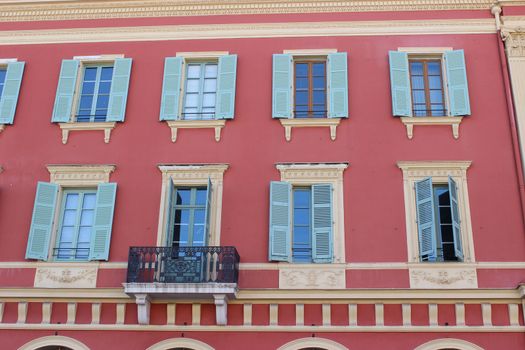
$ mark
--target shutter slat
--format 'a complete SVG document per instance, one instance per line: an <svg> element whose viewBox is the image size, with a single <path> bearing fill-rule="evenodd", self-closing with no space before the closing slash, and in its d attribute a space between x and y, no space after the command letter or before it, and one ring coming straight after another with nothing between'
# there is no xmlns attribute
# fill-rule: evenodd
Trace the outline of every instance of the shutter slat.
<svg viewBox="0 0 525 350"><path fill-rule="evenodd" d="M25 63L23 62L11 62L13 63L8 63L2 95L0 97L0 124L13 124L17 103L22 79Z"/></svg>
<svg viewBox="0 0 525 350"><path fill-rule="evenodd" d="M435 261L437 257L437 246L435 229L434 202L433 198L432 179L430 177L415 183L415 188L417 212L417 220L419 239L420 257L422 261L424 257L429 261Z"/></svg>
<svg viewBox="0 0 525 350"><path fill-rule="evenodd" d="M54 106L52 117L52 122L67 122L71 121L73 103L80 61L78 60L63 60L61 67Z"/></svg>
<svg viewBox="0 0 525 350"><path fill-rule="evenodd" d="M458 201L457 187L456 183L453 178L449 176L448 181L451 210L452 223L454 244L455 256L460 260L464 260L463 250L462 252L461 234L460 219Z"/></svg>
<svg viewBox="0 0 525 350"><path fill-rule="evenodd" d="M116 122L124 122L128 92L132 61L132 58L119 58L115 60L114 66L108 106L108 113L105 121Z"/></svg>
<svg viewBox="0 0 525 350"><path fill-rule="evenodd" d="M26 259L30 259L47 260L51 234L55 213L57 196L59 187L57 184L42 182L38 182L33 211L26 253Z"/></svg>
<svg viewBox="0 0 525 350"><path fill-rule="evenodd" d="M237 55L227 55L219 57L217 89L216 112L216 119L233 119L234 117L236 79Z"/></svg>
<svg viewBox="0 0 525 350"><path fill-rule="evenodd" d="M291 185L286 182L278 182L272 181L270 185L270 222L269 245L269 260L274 261L291 261Z"/></svg>
<svg viewBox="0 0 525 350"><path fill-rule="evenodd" d="M390 74L391 88L392 102L393 116L403 116L412 117L412 107L411 90L409 69L408 58L408 54L405 52L391 51L389 53Z"/></svg>
<svg viewBox="0 0 525 350"><path fill-rule="evenodd" d="M347 52L342 52L340 53L333 53L328 55L328 66L329 70L328 79L329 99L330 107L328 113L328 117L333 118L348 118L348 83L347 60Z"/></svg>
<svg viewBox="0 0 525 350"><path fill-rule="evenodd" d="M447 78L448 95L450 104L450 115L455 116L470 115L470 107L468 87L464 54L463 50L446 51L444 55Z"/></svg>
<svg viewBox="0 0 525 350"><path fill-rule="evenodd" d="M332 193L332 184L317 184L312 186L312 260L316 263L330 263L333 259L333 216Z"/></svg>
<svg viewBox="0 0 525 350"><path fill-rule="evenodd" d="M89 260L108 260L111 235L114 211L117 183L105 183L98 185L96 199L96 206L94 216L94 220L91 239Z"/></svg>
<svg viewBox="0 0 525 350"><path fill-rule="evenodd" d="M292 56L288 54L273 54L272 99L272 118L292 118Z"/></svg>
<svg viewBox="0 0 525 350"><path fill-rule="evenodd" d="M167 57L165 61L161 103L160 116L161 121L181 119L179 114L180 106L181 80L182 78L183 57Z"/></svg>

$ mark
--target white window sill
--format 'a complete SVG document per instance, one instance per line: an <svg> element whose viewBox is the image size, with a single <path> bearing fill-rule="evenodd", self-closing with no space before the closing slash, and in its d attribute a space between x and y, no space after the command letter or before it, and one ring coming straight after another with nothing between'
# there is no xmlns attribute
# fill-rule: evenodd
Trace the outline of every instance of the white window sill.
<svg viewBox="0 0 525 350"><path fill-rule="evenodd" d="M70 131L74 131L99 130L104 131L104 142L108 144L110 140L111 130L115 127L116 123L114 122L72 122L68 123L58 123L62 131L62 143L65 144L67 143L69 134Z"/></svg>
<svg viewBox="0 0 525 350"><path fill-rule="evenodd" d="M172 142L176 142L177 138L177 133L178 129L196 129L207 128L214 129L215 133L215 139L218 143L220 141L221 133L221 129L225 126L226 120L186 120L166 121L171 130L171 136Z"/></svg>
<svg viewBox="0 0 525 350"><path fill-rule="evenodd" d="M293 127L330 127L330 136L331 140L336 140L336 130L342 118L296 118L294 119L280 119L281 124L285 129L285 135L286 141L291 141L291 132Z"/></svg>
<svg viewBox="0 0 525 350"><path fill-rule="evenodd" d="M407 137L412 140L413 136L413 131L414 125L450 125L452 128L453 137L458 140L459 136L459 126L463 118L462 117L443 116L445 117L401 117L401 122L405 125L407 132Z"/></svg>

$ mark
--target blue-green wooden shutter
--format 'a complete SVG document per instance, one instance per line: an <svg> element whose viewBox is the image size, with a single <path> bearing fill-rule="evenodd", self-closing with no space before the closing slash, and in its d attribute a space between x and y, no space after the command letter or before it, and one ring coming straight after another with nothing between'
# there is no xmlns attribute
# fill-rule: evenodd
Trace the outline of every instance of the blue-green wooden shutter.
<svg viewBox="0 0 525 350"><path fill-rule="evenodd" d="M273 57L272 104L272 118L292 118L292 55L288 54L274 54Z"/></svg>
<svg viewBox="0 0 525 350"><path fill-rule="evenodd" d="M115 60L112 80L109 98L108 111L106 121L124 122L128 91L132 60L131 58L119 58Z"/></svg>
<svg viewBox="0 0 525 350"><path fill-rule="evenodd" d="M205 241L205 245L208 243L210 234L210 226L211 206L212 185L210 177L208 180L206 198L205 221L205 235L204 239Z"/></svg>
<svg viewBox="0 0 525 350"><path fill-rule="evenodd" d="M184 61L182 57L167 57L165 61L161 103L160 116L161 121L180 119L179 111L182 73L183 61Z"/></svg>
<svg viewBox="0 0 525 350"><path fill-rule="evenodd" d="M270 185L270 219L269 246L269 260L274 261L291 261L291 185L286 182L280 182L272 181Z"/></svg>
<svg viewBox="0 0 525 350"><path fill-rule="evenodd" d="M26 259L30 259L47 260L51 234L55 213L57 196L59 188L59 186L55 184L43 182L38 182L28 241L26 253Z"/></svg>
<svg viewBox="0 0 525 350"><path fill-rule="evenodd" d="M227 55L219 57L218 72L216 110L216 119L233 119L234 117L235 98L236 86L236 77L237 55Z"/></svg>
<svg viewBox="0 0 525 350"><path fill-rule="evenodd" d="M405 116L409 117L412 116L412 110L411 89L409 71L408 56L407 52L389 51L390 74L391 88L392 102L393 116Z"/></svg>
<svg viewBox="0 0 525 350"><path fill-rule="evenodd" d="M429 261L435 261L437 256L437 246L435 229L434 202L433 197L432 178L430 177L415 183L415 187L417 214L417 221L419 237L420 258L423 259L423 256L427 256Z"/></svg>
<svg viewBox="0 0 525 350"><path fill-rule="evenodd" d="M166 236L165 234L166 242L167 246L171 246L172 242L170 241L172 238L172 233L171 235L173 225L173 221L174 219L172 215L173 213L173 199L174 185L171 179L170 179L168 183L167 194L167 202L168 204L165 212L166 218Z"/></svg>
<svg viewBox="0 0 525 350"><path fill-rule="evenodd" d="M316 263L328 263L332 262L333 256L333 215L332 192L332 184L317 184L312 186L312 260Z"/></svg>
<svg viewBox="0 0 525 350"><path fill-rule="evenodd" d="M3 91L0 100L0 124L13 124L21 83L25 62L11 62L13 63L8 63Z"/></svg>
<svg viewBox="0 0 525 350"><path fill-rule="evenodd" d="M63 60L61 67L54 106L52 117L52 122L70 122L72 114L72 109L74 98L80 60Z"/></svg>
<svg viewBox="0 0 525 350"><path fill-rule="evenodd" d="M104 183L98 185L96 197L96 206L94 216L94 221L91 238L90 251L89 260L108 260L111 235L114 211L117 183Z"/></svg>
<svg viewBox="0 0 525 350"><path fill-rule="evenodd" d="M328 118L348 118L348 83L347 60L347 52L342 52L340 53L333 53L328 55L328 67L329 71L328 78L329 103Z"/></svg>
<svg viewBox="0 0 525 350"><path fill-rule="evenodd" d="M451 211L453 234L455 255L459 260L464 260L464 257L462 249L461 236L460 219L458 203L457 188L456 182L449 175L448 182L450 199L451 207Z"/></svg>
<svg viewBox="0 0 525 350"><path fill-rule="evenodd" d="M452 51L448 51L444 53L444 57L447 77L446 76L450 110L450 115L455 116L470 115L470 108L468 86L464 54L464 50L456 50Z"/></svg>

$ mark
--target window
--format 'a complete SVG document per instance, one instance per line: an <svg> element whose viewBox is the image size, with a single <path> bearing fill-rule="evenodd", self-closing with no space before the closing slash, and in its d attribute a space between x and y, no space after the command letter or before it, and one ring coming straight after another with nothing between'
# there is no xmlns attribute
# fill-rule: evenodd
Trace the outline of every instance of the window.
<svg viewBox="0 0 525 350"><path fill-rule="evenodd" d="M348 164L279 164L278 168L281 172L281 181L271 181L270 186L270 203L269 260L302 263L327 263L344 261L344 242L342 206L342 174Z"/></svg>
<svg viewBox="0 0 525 350"><path fill-rule="evenodd" d="M2 130L5 124L13 124L23 74L25 63L23 62L18 62L13 59L8 59L6 60L0 60L0 131Z"/></svg>
<svg viewBox="0 0 525 350"><path fill-rule="evenodd" d="M182 119L192 120L205 119L213 119L215 115L216 98L218 65L215 63L206 62L208 63L191 63L187 64L186 76L186 80Z"/></svg>
<svg viewBox="0 0 525 350"><path fill-rule="evenodd" d="M407 235L407 239L409 258L409 262L473 262L474 258L472 229L468 199L467 181L466 172L470 165L468 161L434 162L398 162L398 167L403 170Z"/></svg>
<svg viewBox="0 0 525 350"><path fill-rule="evenodd" d="M111 131L114 127L116 122L124 122L132 59L114 55L105 55L101 56L88 56L63 60L60 72L52 118L52 122L58 123L62 130L62 143L67 143L70 130L103 130L105 134L104 142L108 143Z"/></svg>
<svg viewBox="0 0 525 350"><path fill-rule="evenodd" d="M114 166L47 166L51 176L51 182L38 182L26 254L26 259L48 260L50 256L55 260L66 261L108 260L116 192L116 183L109 183L109 175L114 170Z"/></svg>
<svg viewBox="0 0 525 350"><path fill-rule="evenodd" d="M298 60L294 62L294 114L295 118L315 118L326 117L327 113L326 104L326 60Z"/></svg>
<svg viewBox="0 0 525 350"><path fill-rule="evenodd" d="M441 67L442 63L440 59L409 59L409 66L413 106L412 107L414 117L437 116L446 116L447 112L444 101L444 93L442 79L442 71Z"/></svg>

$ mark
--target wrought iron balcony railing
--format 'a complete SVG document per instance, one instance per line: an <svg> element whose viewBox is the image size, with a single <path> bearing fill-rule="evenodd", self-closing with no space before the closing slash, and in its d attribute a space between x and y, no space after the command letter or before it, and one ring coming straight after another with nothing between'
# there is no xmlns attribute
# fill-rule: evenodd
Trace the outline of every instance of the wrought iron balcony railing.
<svg viewBox="0 0 525 350"><path fill-rule="evenodd" d="M234 246L206 246L204 247L131 247L129 253L127 277L127 283L153 283L157 282L164 283L238 283L238 269L240 258Z"/></svg>

